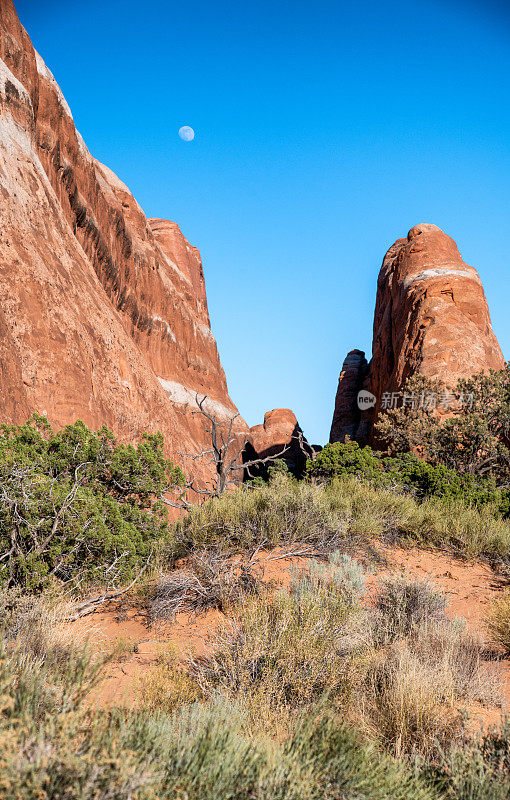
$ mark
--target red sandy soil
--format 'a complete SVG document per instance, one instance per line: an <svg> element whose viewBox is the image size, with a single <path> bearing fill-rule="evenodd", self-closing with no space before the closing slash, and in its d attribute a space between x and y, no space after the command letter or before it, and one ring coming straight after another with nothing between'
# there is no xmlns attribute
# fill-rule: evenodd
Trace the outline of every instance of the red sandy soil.
<svg viewBox="0 0 510 800"><path fill-rule="evenodd" d="M112 646L117 640L127 645L120 661L109 664L105 675L94 694L94 701L107 706L114 704L133 706L137 703L140 679L155 666L161 653L171 647L177 655L183 657L190 652L199 655L207 651L207 640L221 616L220 612L213 610L194 618L182 613L173 623L160 628L149 628L138 608L123 610L108 608L75 624L78 633L88 631L92 644L99 649ZM366 579L369 593L375 588L380 577L391 571L404 570L407 574L428 580L447 595L449 604L447 610L448 616L464 618L472 629L484 633L483 619L490 601L498 596L504 588L504 583L486 563L467 562L440 551L427 551L416 548L406 549L378 545L378 549L387 559L388 565ZM275 586L288 584L291 565L304 566L308 560L304 558L285 558L281 552L259 553L264 581L274 581ZM510 708L510 658L495 662L495 668L501 676L504 708ZM472 708L471 712L480 723L486 725L497 723L502 709Z"/></svg>

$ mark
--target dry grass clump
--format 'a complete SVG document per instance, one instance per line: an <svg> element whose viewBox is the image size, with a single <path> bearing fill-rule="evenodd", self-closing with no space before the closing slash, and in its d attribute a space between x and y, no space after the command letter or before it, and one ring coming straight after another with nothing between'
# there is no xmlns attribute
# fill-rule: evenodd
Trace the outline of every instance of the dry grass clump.
<svg viewBox="0 0 510 800"><path fill-rule="evenodd" d="M492 667L495 654L487 650L484 640L478 633L469 631L466 621L459 619L450 620L444 619L422 625L408 641L409 649L417 655L425 666L433 667L442 677L440 682L441 690L438 694L446 700L450 699L452 703L459 701L471 701L490 706L498 706L501 700L501 688L499 680Z"/></svg>
<svg viewBox="0 0 510 800"><path fill-rule="evenodd" d="M374 739L379 739L397 758L409 753L429 755L434 753L437 743L443 745L454 740L462 730L462 718L449 697L445 698L439 679L438 671L428 664L424 664L417 654L409 651L405 644L400 642L392 645L387 653L381 653L379 659L375 659L367 672L366 678L360 692L360 722Z"/></svg>
<svg viewBox="0 0 510 800"><path fill-rule="evenodd" d="M67 700L63 703L62 676L42 668L25 649L23 638L6 640L0 627L0 799L78 798L84 800L171 800L182 798L189 800L303 800L383 800L436 800L423 779L405 764L394 762L320 705L295 720L282 740L266 735L263 723L256 728L249 726L245 709L225 699L189 704L187 692L181 692L173 705L161 708L161 696L152 695L153 709L103 711L85 707L82 674L88 670L85 657L82 670L66 674ZM168 667L173 676L173 658L168 656Z"/></svg>
<svg viewBox="0 0 510 800"><path fill-rule="evenodd" d="M221 610L245 596L258 593L262 585L262 570L253 557L229 558L220 551L206 551L189 557L185 566L161 577L147 592L145 599L149 623L172 621L178 613L199 614L213 608Z"/></svg>
<svg viewBox="0 0 510 800"><path fill-rule="evenodd" d="M18 589L0 591L0 648L16 675L16 700L15 707L20 715L28 714L36 718L47 709L58 703L64 708L71 707L82 698L93 686L107 657L92 659L91 652L86 641L80 641L68 620L73 617L74 603L57 595L24 596Z"/></svg>
<svg viewBox="0 0 510 800"><path fill-rule="evenodd" d="M482 641L468 632L465 624L444 618L445 598L427 585L398 576L387 579L381 589L377 608L359 604L363 583L362 571L348 558L336 554L325 564L311 564L309 570L296 571L288 589L253 597L234 609L231 618L222 623L213 638L211 657L190 662L190 671L207 697L222 694L242 701L253 719L269 719L299 708L311 708L327 695L329 706L357 723L395 755L437 755L438 744L444 746L457 739L464 728L463 706L471 703L496 704L500 690L490 668Z"/></svg>
<svg viewBox="0 0 510 800"><path fill-rule="evenodd" d="M447 500L438 498L420 501L396 489L379 488L352 478L336 479L323 489L332 510L341 515L346 521L349 534L359 537L380 537L393 542L406 541L412 544L438 547L451 550L469 558L483 556L493 559L507 559L510 553L510 522L494 516L494 510L488 506L478 509L458 499Z"/></svg>
<svg viewBox="0 0 510 800"><path fill-rule="evenodd" d="M510 590L506 590L501 596L490 604L489 610L485 620L487 631L494 641L504 649L506 653L510 653Z"/></svg>
<svg viewBox="0 0 510 800"><path fill-rule="evenodd" d="M353 631L352 620L360 610L347 601L341 582L336 582L326 569L320 577L317 573L296 575L289 589L260 595L249 599L233 609L231 617L220 625L213 638L213 655L207 659L196 660L192 665L192 671L205 691L222 692L232 695L256 696L271 708L300 707L316 701L327 691L333 698L347 693L347 653L355 649L357 638Z"/></svg>
<svg viewBox="0 0 510 800"><path fill-rule="evenodd" d="M244 484L232 492L193 508L175 527L177 550L186 553L197 549L216 547L229 548L237 551L248 550L255 547L273 547L282 543L308 542L322 549L334 549L334 544L345 537L346 528L344 520L331 509L330 503L323 489L279 474L267 485L254 488Z"/></svg>
<svg viewBox="0 0 510 800"><path fill-rule="evenodd" d="M30 656L34 661L48 665L53 669L66 669L74 651L85 644L85 634L78 635L75 627L70 622L74 616L74 604L72 600L57 594L24 595L19 588L0 591L0 631L5 642L10 644L15 649L21 644L26 657Z"/></svg>
<svg viewBox="0 0 510 800"><path fill-rule="evenodd" d="M365 674L356 690L360 709L360 719L371 735L379 739L397 756L419 753L429 757L437 753L437 746L445 747L459 737L464 727L463 705L476 702L486 705L496 705L500 700L500 685L489 663L491 657L480 637L469 632L462 620L450 620L445 617L446 597L426 582L396 574L382 580L374 602L375 614L372 620L377 647L367 663Z"/></svg>
<svg viewBox="0 0 510 800"><path fill-rule="evenodd" d="M446 607L446 598L441 592L434 589L428 582L408 577L404 574L394 574L380 581L378 590L374 603L375 608L379 611L384 619L384 626L381 632L386 638L393 639L398 636L404 636L420 625L442 618Z"/></svg>
<svg viewBox="0 0 510 800"><path fill-rule="evenodd" d="M415 627L411 635L406 638L394 641L374 655L359 691L362 724L398 757L416 753L430 757L437 753L437 746L445 747L458 738L464 727L463 704L477 702L486 705L496 705L500 699L500 686L487 661L482 640L468 632L463 622L444 620Z"/></svg>
<svg viewBox="0 0 510 800"><path fill-rule="evenodd" d="M158 654L157 665L141 677L138 690L138 697L139 707L150 713L157 712L172 713L179 708L201 700L203 696L198 684L179 663L175 652L170 648Z"/></svg>
<svg viewBox="0 0 510 800"><path fill-rule="evenodd" d="M310 561L305 569L291 569L291 581L290 588L292 594L304 593L309 594L324 585L330 585L349 607L356 605L365 593L365 579L362 567L348 555L339 551L335 551L328 556L326 562Z"/></svg>

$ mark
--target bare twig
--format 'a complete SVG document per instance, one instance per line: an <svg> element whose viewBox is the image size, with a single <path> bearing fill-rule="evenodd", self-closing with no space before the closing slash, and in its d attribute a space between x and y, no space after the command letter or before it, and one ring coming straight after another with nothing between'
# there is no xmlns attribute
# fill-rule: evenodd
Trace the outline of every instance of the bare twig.
<svg viewBox="0 0 510 800"><path fill-rule="evenodd" d="M214 474L208 485L201 485L198 480L199 470L181 487L178 498L169 499L166 495L171 491L168 487L159 499L169 506L187 510L193 505L187 498L189 491L202 498L219 497L238 482L234 475L239 471L245 472L249 477L253 477L251 469L272 462L281 457L290 450L290 444L286 445L277 453L243 462L242 457L247 443L243 437L242 446L237 446L239 437L234 430L235 421L239 418L239 414L234 414L226 420L220 420L206 406L207 395L200 397L197 392L195 396L196 408L189 413L202 416L207 422L206 432L210 439L210 447L194 454L179 454L185 458L189 458L195 463L199 461Z"/></svg>
<svg viewBox="0 0 510 800"><path fill-rule="evenodd" d="M89 599L81 603L76 606L76 615L69 621L74 621L80 618L94 613L99 606L106 602L116 599L130 591L144 573L148 567L152 556L152 550L144 565L129 585L121 590L109 591L108 588L100 595ZM119 557L117 561L121 558Z"/></svg>

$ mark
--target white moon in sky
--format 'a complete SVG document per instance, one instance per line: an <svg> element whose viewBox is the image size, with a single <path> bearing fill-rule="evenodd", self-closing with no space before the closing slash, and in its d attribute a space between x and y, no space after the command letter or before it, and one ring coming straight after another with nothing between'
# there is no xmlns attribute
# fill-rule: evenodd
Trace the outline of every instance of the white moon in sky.
<svg viewBox="0 0 510 800"><path fill-rule="evenodd" d="M178 132L180 138L184 141L188 142L193 140L195 136L195 132L191 127L186 125L181 127Z"/></svg>

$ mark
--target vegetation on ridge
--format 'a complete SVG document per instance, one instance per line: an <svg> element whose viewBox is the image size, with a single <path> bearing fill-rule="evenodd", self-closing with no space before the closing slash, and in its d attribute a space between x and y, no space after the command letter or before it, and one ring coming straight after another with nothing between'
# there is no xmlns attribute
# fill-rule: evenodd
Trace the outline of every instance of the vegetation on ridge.
<svg viewBox="0 0 510 800"><path fill-rule="evenodd" d="M508 558L510 554L510 522L501 518L490 505L477 508L458 498L430 498L421 501L410 494L393 488L375 486L354 476L336 478L324 485L316 485L277 475L271 483L256 487L242 486L237 491L194 508L175 525L175 548L183 554L197 549L220 548L234 553L259 547L269 548L280 545L304 544L323 553L339 548L353 551L357 547L377 539L389 542L405 542L419 545L446 548L468 557L483 556L495 561Z"/></svg>
<svg viewBox="0 0 510 800"><path fill-rule="evenodd" d="M501 370L478 374L468 379L460 379L453 391L442 382L417 375L408 380L402 391L402 396L407 401L398 407L383 410L375 426L376 435L385 445L390 456L412 451L418 453L423 460L435 466L443 466L460 474L491 479L497 487L508 486L510 479L510 365ZM433 398L433 402L427 402L427 398Z"/></svg>
<svg viewBox="0 0 510 800"><path fill-rule="evenodd" d="M442 464L431 464L418 457L415 453L407 452L389 457L367 446L361 447L355 442L327 444L314 460L307 463L307 475L310 480L321 482L351 476L368 483L374 487L391 488L407 493L419 500L434 498L449 500L459 500L467 504L478 508L489 506L496 516L510 516L510 491L506 488L498 488L493 478L482 478L464 473L460 473Z"/></svg>

